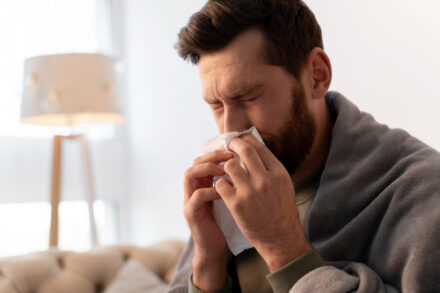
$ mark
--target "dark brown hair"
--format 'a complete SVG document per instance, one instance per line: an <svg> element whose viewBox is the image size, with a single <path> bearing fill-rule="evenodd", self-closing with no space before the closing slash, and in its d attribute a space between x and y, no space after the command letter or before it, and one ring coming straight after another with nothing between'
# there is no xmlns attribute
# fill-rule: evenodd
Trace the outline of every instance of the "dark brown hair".
<svg viewBox="0 0 440 293"><path fill-rule="evenodd" d="M238 35L248 29L256 27L261 29L267 40L264 56L269 64L281 66L291 73L295 78L299 78L304 65L310 52L316 47L323 48L321 29L312 11L300 0L209 0L201 10L192 15L187 25L179 31L176 47L180 56L185 60L189 59L194 64L198 64L200 57L204 54L215 52L224 48Z"/></svg>

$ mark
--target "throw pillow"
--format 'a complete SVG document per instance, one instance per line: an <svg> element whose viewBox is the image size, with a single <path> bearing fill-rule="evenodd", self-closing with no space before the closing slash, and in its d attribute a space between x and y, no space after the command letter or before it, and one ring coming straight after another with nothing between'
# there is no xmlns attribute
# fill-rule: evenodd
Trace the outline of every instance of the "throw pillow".
<svg viewBox="0 0 440 293"><path fill-rule="evenodd" d="M165 293L167 289L167 284L162 280L153 272L147 268L139 262L134 260L128 260L120 270L113 281L107 288L103 293L142 293L146 292L153 293Z"/></svg>

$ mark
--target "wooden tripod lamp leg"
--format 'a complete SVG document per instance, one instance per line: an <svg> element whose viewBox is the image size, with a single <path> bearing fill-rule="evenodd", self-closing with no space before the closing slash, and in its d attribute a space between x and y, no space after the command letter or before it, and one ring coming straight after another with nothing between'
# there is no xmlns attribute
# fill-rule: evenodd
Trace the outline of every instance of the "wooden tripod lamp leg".
<svg viewBox="0 0 440 293"><path fill-rule="evenodd" d="M60 201L61 183L61 170L62 148L62 144L63 136L55 136L53 143L53 158L52 175L51 198L51 213L50 236L50 247L58 247L58 210Z"/></svg>
<svg viewBox="0 0 440 293"><path fill-rule="evenodd" d="M93 182L93 178L92 174L90 157L87 140L84 134L79 136L81 144L83 159L85 170L85 179L87 183L88 197L89 220L90 224L91 239L92 247L98 246L98 240L95 219L93 205L95 198L95 192Z"/></svg>

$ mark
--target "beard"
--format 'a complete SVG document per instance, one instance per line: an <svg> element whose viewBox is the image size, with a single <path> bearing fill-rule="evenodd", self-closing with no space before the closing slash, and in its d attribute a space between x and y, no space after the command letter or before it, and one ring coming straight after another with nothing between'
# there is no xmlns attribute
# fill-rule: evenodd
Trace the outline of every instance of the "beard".
<svg viewBox="0 0 440 293"><path fill-rule="evenodd" d="M302 84L298 84L292 91L292 104L288 116L277 134L273 135L262 136L263 139L266 145L269 149L283 165L288 170L289 174L293 174L301 164L310 152L316 135L316 125L306 103L304 88Z"/></svg>

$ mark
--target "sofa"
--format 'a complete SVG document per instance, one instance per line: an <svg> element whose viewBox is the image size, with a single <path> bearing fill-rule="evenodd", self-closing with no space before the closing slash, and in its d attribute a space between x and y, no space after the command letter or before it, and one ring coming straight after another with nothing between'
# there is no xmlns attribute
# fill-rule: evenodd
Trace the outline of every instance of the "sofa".
<svg viewBox="0 0 440 293"><path fill-rule="evenodd" d="M118 276L127 264L136 262L157 279L164 284L169 283L173 275L185 243L181 241L170 240L146 247L123 245L100 247L84 252L72 252L53 249L21 256L9 257L0 259L0 293L85 293L108 292L110 286L115 283ZM139 276L138 272L132 273L128 272L129 278L138 275L140 279L145 281L146 275ZM110 292L117 292L124 289L116 289ZM132 286L133 280L127 280ZM143 269L138 266L138 271ZM123 290L127 292L131 290Z"/></svg>

